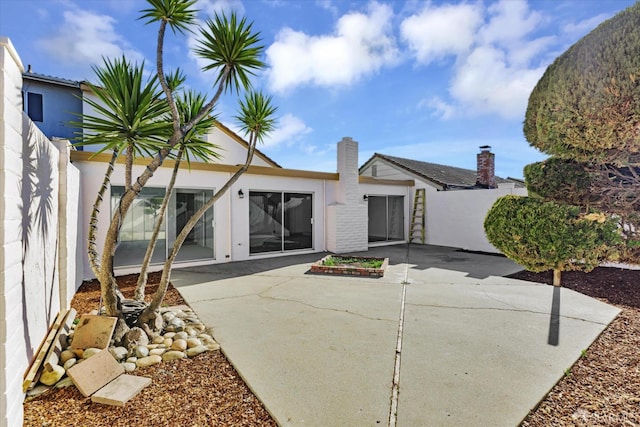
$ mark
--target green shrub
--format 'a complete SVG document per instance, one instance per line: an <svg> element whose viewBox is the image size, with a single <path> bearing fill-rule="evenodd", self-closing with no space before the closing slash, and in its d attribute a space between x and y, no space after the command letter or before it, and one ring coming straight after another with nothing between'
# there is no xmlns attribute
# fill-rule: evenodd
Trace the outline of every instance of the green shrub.
<svg viewBox="0 0 640 427"><path fill-rule="evenodd" d="M552 200L564 204L578 205L585 204L589 201L590 195L590 185L595 178L586 170L588 165L578 162L552 157L544 161L526 165L524 169L524 174L526 185L529 195Z"/></svg>
<svg viewBox="0 0 640 427"><path fill-rule="evenodd" d="M605 162L620 165L637 163L640 150L640 71L640 1L606 21L576 43L550 65L530 95L524 123L524 134L530 144L548 154L581 162Z"/></svg>
<svg viewBox="0 0 640 427"><path fill-rule="evenodd" d="M597 213L581 216L578 207L547 202L531 197L523 197L510 195L498 199L486 216L484 224L486 234L489 241L509 258L529 270L536 272L551 270L567 271L572 270L590 271L603 261L614 259L620 239L616 221L606 218L603 214Z"/></svg>

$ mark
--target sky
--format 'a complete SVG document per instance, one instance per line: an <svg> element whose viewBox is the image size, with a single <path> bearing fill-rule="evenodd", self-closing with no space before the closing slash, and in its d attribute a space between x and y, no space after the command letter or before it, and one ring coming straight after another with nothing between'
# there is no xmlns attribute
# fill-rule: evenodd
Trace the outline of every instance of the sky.
<svg viewBox="0 0 640 427"><path fill-rule="evenodd" d="M544 159L545 155L530 147L523 135L522 127L529 94L550 63L599 24L635 2L629 0L367 1L361 0L197 0L199 23L218 13L234 12L246 18L261 35L266 66L252 79L253 87L271 95L277 108L277 128L258 148L284 168L336 172L336 145L345 135L359 142L359 165L376 153L474 169L479 146L490 145L495 155L497 176L521 178L524 165ZM95 80L92 67L101 65L104 58L125 57L145 64L149 74L154 73L157 27L138 19L147 4L144 0L0 0L0 35L9 37L23 62L38 73L74 80ZM179 66L187 76L187 86L212 96L215 75L201 70L205 63L190 51L198 44L198 33L183 35L167 32L165 51L165 71ZM221 122L235 131L239 96L227 94L215 108Z"/></svg>

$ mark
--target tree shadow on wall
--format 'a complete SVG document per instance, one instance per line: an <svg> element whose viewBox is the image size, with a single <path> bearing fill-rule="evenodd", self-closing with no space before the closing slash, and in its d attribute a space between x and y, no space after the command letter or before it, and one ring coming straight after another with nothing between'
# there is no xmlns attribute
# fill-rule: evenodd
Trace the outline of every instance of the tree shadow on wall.
<svg viewBox="0 0 640 427"><path fill-rule="evenodd" d="M20 196L19 207L21 214L20 232L22 239L22 310L24 330L24 335L28 357L33 358L33 345L29 325L29 311L28 286L44 286L44 294L45 319L47 326L51 324L55 282L57 251L57 235L55 239L54 255L51 261L47 266L47 243L52 231L57 234L57 227L52 226L54 219L54 177L55 171L51 156L51 144L23 114L22 132L23 138L21 158L22 162L22 176L19 185ZM42 263L41 274L37 281L30 280L31 274L38 271L37 265L33 265L28 261L33 260L35 256L39 256ZM40 241L40 245L31 244ZM37 301L33 301L34 304L39 305Z"/></svg>

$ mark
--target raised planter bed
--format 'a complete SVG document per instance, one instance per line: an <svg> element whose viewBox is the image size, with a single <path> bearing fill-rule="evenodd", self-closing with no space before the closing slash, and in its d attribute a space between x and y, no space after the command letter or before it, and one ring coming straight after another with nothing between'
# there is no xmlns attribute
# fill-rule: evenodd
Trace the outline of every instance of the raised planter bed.
<svg viewBox="0 0 640 427"><path fill-rule="evenodd" d="M312 264L310 272L320 274L339 275L383 278L385 271L388 266L388 258L362 257L343 257L335 255L328 255L317 262ZM379 267L369 267L372 261L378 261Z"/></svg>

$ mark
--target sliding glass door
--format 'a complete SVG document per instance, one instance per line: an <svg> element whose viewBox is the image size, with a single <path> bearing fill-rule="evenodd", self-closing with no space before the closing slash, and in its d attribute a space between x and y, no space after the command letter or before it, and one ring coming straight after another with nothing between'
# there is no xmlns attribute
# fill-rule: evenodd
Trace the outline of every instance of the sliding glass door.
<svg viewBox="0 0 640 427"><path fill-rule="evenodd" d="M114 267L127 267L141 265L154 229L165 194L165 188L145 187L134 201L123 220L118 244L114 260ZM175 189L169 202L152 257L151 264L161 264L166 258L168 249L173 245L177 236L186 224L188 220L213 194L213 190L183 189ZM213 209L209 209L193 228L179 251L176 261L214 260ZM124 193L124 186L112 186L111 201L112 213L118 208L120 199Z"/></svg>
<svg viewBox="0 0 640 427"><path fill-rule="evenodd" d="M368 242L374 242L395 241L404 240L404 196L376 196L368 195Z"/></svg>
<svg viewBox="0 0 640 427"><path fill-rule="evenodd" d="M251 191L249 195L250 252L252 254L268 252L278 252L313 248L312 230L313 224L312 194L300 193Z"/></svg>

